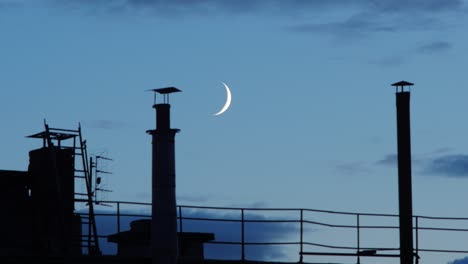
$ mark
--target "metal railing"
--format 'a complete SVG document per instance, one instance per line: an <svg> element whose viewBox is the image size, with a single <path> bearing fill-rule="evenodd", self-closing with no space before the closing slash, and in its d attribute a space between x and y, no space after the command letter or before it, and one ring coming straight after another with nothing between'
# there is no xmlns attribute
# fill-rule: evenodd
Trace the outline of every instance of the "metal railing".
<svg viewBox="0 0 468 264"><path fill-rule="evenodd" d="M362 257L399 257L398 222L398 214L381 214L342 212L323 210L296 208L247 208L225 207L193 206L178 205L177 210L178 228L180 232L197 232L195 223L236 223L240 227L237 234L240 239L234 241L216 237L217 229L211 224L212 230L205 227L203 231L215 233L215 240L206 243L212 246L230 245L240 247L240 252L238 260L246 260L246 248L257 246L297 246L297 252L292 252L302 263L305 256L340 256L355 257L358 264ZM425 242L421 240L421 235L427 236L431 232L438 232L437 237L442 231L446 234L463 234L468 239L468 218L452 217L413 216L415 244L414 246L415 262L418 263L421 256L424 252L440 253L453 253L468 254L468 249L420 247ZM112 205L112 211L99 211L95 213L99 226L100 218L107 217L114 217L116 222L116 234L129 227L123 228L122 224L136 218L150 218L151 203L146 203L115 201L102 201L108 205ZM259 229L250 229L246 226L254 224L272 224L289 225L289 230L285 233L284 229L269 231L278 233L270 235L270 239L262 241L253 241L247 238L253 230L258 231ZM351 230L351 233L338 235L338 242L329 243L322 241L330 235L325 230ZM385 235L390 238L381 237L381 241L373 241L380 237L370 233L384 231L391 232ZM278 241L271 238L275 236L282 238L286 241ZM109 234L100 234L98 238L105 239ZM140 205L145 209L138 211L133 208ZM271 213L279 215L275 217L267 216ZM369 246L373 244L386 244L379 246ZM421 225L422 221L430 224ZM344 222L342 218L347 218Z"/></svg>

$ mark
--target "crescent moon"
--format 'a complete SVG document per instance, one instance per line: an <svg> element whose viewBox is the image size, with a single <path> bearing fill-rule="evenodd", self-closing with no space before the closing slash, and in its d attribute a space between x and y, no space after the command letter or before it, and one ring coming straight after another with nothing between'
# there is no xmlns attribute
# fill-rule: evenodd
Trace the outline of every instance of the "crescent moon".
<svg viewBox="0 0 468 264"><path fill-rule="evenodd" d="M224 86L225 87L227 96L225 104L221 110L217 113L213 114L215 115L219 115L225 112L230 106L232 97L231 96L231 92L228 86L223 82L222 83Z"/></svg>

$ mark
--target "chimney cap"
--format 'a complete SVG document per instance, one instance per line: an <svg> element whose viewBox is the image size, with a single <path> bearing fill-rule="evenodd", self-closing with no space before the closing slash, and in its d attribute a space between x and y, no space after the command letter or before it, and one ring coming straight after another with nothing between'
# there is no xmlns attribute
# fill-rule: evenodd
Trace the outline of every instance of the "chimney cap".
<svg viewBox="0 0 468 264"><path fill-rule="evenodd" d="M166 88L161 88L151 89L147 91L151 91L161 94L168 94L176 92L180 92L182 91L175 87L164 87Z"/></svg>
<svg viewBox="0 0 468 264"><path fill-rule="evenodd" d="M393 83L392 86L396 86L396 87L400 86L404 87L402 86L412 86L415 84L405 81L399 81L401 82Z"/></svg>

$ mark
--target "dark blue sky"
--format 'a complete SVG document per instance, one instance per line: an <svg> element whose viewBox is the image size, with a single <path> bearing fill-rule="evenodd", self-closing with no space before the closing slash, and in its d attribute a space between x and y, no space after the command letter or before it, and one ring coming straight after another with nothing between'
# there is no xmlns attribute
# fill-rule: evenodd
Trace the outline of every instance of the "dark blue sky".
<svg viewBox="0 0 468 264"><path fill-rule="evenodd" d="M397 213L395 98L390 84L404 79L416 83L412 91L412 125L414 170L413 187L415 214L467 216L465 198L468 171L468 128L463 116L468 112L466 71L468 59L466 30L468 25L465 0L363 0L291 1L139 0L103 1L81 0L0 0L0 86L3 92L0 98L0 118L3 122L0 169L27 170L28 152L42 143L23 137L42 130L45 117L52 127L75 128L81 121L91 154L104 154L116 160L105 168L115 173L103 181L115 192L108 194L108 200L150 201L151 141L144 131L155 127L151 96L144 90L174 85L184 91L171 97L174 127L182 130L176 139L178 203L223 206L252 206L323 208L333 210ZM231 108L224 115L212 116L224 105L225 93L221 81L231 86L233 99ZM451 259L435 259L434 263L446 262Z"/></svg>

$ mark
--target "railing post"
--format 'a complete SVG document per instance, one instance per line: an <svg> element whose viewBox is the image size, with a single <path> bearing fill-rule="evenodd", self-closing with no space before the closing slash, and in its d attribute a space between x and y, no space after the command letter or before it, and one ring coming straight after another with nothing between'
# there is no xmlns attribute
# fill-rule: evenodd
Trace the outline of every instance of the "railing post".
<svg viewBox="0 0 468 264"><path fill-rule="evenodd" d="M182 236L183 231L182 214L182 206L178 206L179 212L179 230L180 234L178 238L179 238L179 256L184 256L184 251L183 234Z"/></svg>
<svg viewBox="0 0 468 264"><path fill-rule="evenodd" d="M418 220L419 219L418 216L415 216L415 232L416 230L415 240L416 246L415 244L416 252L416 264L419 264L419 240L418 236L419 237Z"/></svg>
<svg viewBox="0 0 468 264"><path fill-rule="evenodd" d="M241 243L241 259L243 263L245 260L245 230L244 213L244 209L241 209Z"/></svg>
<svg viewBox="0 0 468 264"><path fill-rule="evenodd" d="M117 233L120 233L120 202L117 202Z"/></svg>
<svg viewBox="0 0 468 264"><path fill-rule="evenodd" d="M303 254L302 256L303 248L303 209L300 209L300 258L299 263L303 264Z"/></svg>
<svg viewBox="0 0 468 264"><path fill-rule="evenodd" d="M356 214L357 220L357 227L356 225L357 229L357 263L360 264L360 254L359 256L360 250L360 215L358 214Z"/></svg>
<svg viewBox="0 0 468 264"><path fill-rule="evenodd" d="M91 244L92 230L91 219L90 214L88 214L88 220L87 218L88 223L87 225L88 227L88 231L87 229L88 233L87 240L88 254L91 255Z"/></svg>

